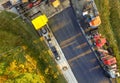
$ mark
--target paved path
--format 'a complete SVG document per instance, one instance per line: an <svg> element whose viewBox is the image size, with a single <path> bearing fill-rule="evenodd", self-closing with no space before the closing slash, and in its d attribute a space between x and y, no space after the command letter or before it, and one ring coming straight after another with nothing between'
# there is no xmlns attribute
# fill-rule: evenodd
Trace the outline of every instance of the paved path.
<svg viewBox="0 0 120 83"><path fill-rule="evenodd" d="M62 73L67 81L69 83L78 83L75 77L74 76L74 75L65 57L57 41L52 33L50 33L51 37L52 44L56 47L59 54L61 58L58 62L56 59L56 61L58 65L58 66L62 72ZM63 70L63 68L65 66L69 69L65 70L67 71ZM49 24L48 27L50 30Z"/></svg>

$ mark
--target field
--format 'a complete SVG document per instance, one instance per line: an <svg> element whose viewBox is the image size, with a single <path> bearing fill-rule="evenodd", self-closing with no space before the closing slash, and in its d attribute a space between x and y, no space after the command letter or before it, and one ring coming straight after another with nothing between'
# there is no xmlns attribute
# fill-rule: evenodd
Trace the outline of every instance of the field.
<svg viewBox="0 0 120 83"><path fill-rule="evenodd" d="M120 0L95 0L95 2L100 13L100 18L101 16L102 23L99 28L99 32L103 34L110 42L110 46L113 48L115 56L117 57L118 65L120 71L120 42L119 44L120 40L120 23L119 25L120 21ZM120 79L117 79L118 83L120 83Z"/></svg>
<svg viewBox="0 0 120 83"><path fill-rule="evenodd" d="M0 83L66 83L66 81L58 68L56 63L53 59L50 54L50 52L47 47L42 38L40 38L32 26L28 25L20 19L13 20L14 17L16 17L16 15L3 11L5 12L0 13L0 40L1 38L0 45Z"/></svg>

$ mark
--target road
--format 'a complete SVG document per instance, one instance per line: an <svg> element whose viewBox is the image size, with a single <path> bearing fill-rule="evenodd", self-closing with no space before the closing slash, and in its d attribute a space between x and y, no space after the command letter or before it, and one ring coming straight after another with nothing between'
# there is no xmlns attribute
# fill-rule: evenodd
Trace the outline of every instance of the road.
<svg viewBox="0 0 120 83"><path fill-rule="evenodd" d="M60 46L66 58L67 59L70 66L78 82L79 83L109 83L109 79L104 76L103 71L100 67L96 58L94 54L91 50L89 45L88 45L87 41L83 35L78 24L76 20L76 17L74 12L72 8L70 7L60 13L56 15L50 19L49 18L49 23L48 23L52 31Z"/></svg>

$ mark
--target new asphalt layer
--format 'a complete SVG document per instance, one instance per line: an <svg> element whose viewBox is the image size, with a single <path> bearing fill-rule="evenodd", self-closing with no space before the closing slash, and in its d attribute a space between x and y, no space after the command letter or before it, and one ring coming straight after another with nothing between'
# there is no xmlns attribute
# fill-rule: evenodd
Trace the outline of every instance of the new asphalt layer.
<svg viewBox="0 0 120 83"><path fill-rule="evenodd" d="M49 23L48 23L54 35L62 50L75 76L78 82L79 83L110 83L108 78L106 78L103 71L99 65L98 61L97 61L96 57L92 51L91 50L89 45L88 44L86 39L82 33L80 29L81 28L78 23L74 12L72 7L68 7L60 13L56 15L50 19L49 18Z"/></svg>

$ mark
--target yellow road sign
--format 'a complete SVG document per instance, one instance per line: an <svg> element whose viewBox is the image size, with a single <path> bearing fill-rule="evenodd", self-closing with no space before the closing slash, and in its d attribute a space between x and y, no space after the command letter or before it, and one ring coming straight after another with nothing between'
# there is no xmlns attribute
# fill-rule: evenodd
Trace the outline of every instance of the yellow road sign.
<svg viewBox="0 0 120 83"><path fill-rule="evenodd" d="M47 19L46 15L41 15L36 18L32 20L32 23L37 31L39 29L41 28L45 25L46 25L48 21L48 17Z"/></svg>

